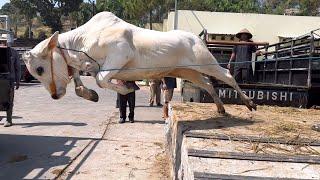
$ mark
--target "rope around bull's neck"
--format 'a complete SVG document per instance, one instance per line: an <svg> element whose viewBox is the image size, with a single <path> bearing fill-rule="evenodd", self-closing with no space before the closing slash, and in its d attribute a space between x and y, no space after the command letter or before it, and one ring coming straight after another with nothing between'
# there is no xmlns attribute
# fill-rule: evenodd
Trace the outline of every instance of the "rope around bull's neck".
<svg viewBox="0 0 320 180"><path fill-rule="evenodd" d="M59 45L56 47L58 48L62 51L63 50L73 51L78 53L82 53L87 57L98 65L98 71L99 69L98 73L99 72L101 71L101 67L99 63L96 61L98 60L96 60L90 56L85 52L81 50L79 50L68 48L63 47Z"/></svg>
<svg viewBox="0 0 320 180"><path fill-rule="evenodd" d="M64 50L74 51L75 52L82 53L97 64L99 68L99 71L97 72L106 71L119 71L146 70L168 69L177 68L195 67L210 66L222 65L235 64L249 64L255 62L270 62L285 61L298 60L307 61L305 60L311 61L309 60L314 61L316 60L320 62L320 57L316 57L298 58L294 58L294 57L286 59L280 59L282 58L274 59L265 59L258 61L241 61L237 62L219 63L201 64L181 65L173 66L153 67L147 67L129 68L125 69L121 68L115 68L105 69L101 69L101 67L99 63L95 59L90 56L85 52L81 50L77 50L68 48L62 47L60 45L56 47Z"/></svg>

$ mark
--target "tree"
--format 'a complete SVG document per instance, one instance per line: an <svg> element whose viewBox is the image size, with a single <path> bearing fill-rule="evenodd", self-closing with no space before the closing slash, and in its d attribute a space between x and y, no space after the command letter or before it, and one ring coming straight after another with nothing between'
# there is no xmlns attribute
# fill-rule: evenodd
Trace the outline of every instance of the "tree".
<svg viewBox="0 0 320 180"><path fill-rule="evenodd" d="M14 6L10 3L5 3L7 4L4 4L0 10L0 13L4 15L8 15L10 19L11 26L15 27L14 28L15 36L17 36L18 27L19 23L23 17L20 15L19 10L18 8Z"/></svg>
<svg viewBox="0 0 320 180"><path fill-rule="evenodd" d="M160 20L162 16L163 10L165 9L166 1L164 0L151 0L147 1L141 0L119 0L122 5L124 9L124 15L129 18L127 19L130 21L138 20L139 21L135 23L141 24L145 24L146 22L150 23L150 27L152 30L152 25L154 17L161 17L157 20Z"/></svg>
<svg viewBox="0 0 320 180"><path fill-rule="evenodd" d="M61 18L63 16L67 16L71 13L75 11L79 10L80 4L84 1L82 0L71 0L73 1L67 0L27 0L29 1L33 1L33 4L35 4L41 17L44 24L47 25L52 28L52 32L59 31L62 29L62 25Z"/></svg>
<svg viewBox="0 0 320 180"><path fill-rule="evenodd" d="M27 27L28 34L29 35L25 37L33 38L32 37L32 20L36 15L36 7L30 1L24 0L11 0L11 4L15 7L19 9L19 12L23 15L25 20L26 20L28 28ZM25 34L26 36L26 33Z"/></svg>
<svg viewBox="0 0 320 180"><path fill-rule="evenodd" d="M99 12L104 11L108 11L113 13L120 18L125 19L124 14L124 8L120 1L118 0L97 0L96 5L97 3L97 9Z"/></svg>
<svg viewBox="0 0 320 180"><path fill-rule="evenodd" d="M320 7L320 1L318 0L300 0L299 4L300 6L301 15L304 15L315 16L319 14L318 10Z"/></svg>
<svg viewBox="0 0 320 180"><path fill-rule="evenodd" d="M79 6L79 11L75 11L71 13L70 12L70 17L71 15L72 19L76 21L76 23L77 27L85 23L90 19L93 12L92 11L92 5L88 3L81 3L80 8Z"/></svg>

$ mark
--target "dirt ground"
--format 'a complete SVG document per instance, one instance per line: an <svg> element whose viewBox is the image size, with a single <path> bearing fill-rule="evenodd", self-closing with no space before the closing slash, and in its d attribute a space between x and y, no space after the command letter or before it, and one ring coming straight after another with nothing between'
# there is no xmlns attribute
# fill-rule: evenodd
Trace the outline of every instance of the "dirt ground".
<svg viewBox="0 0 320 180"><path fill-rule="evenodd" d="M82 77L84 84L97 91L100 97L99 102L95 103L76 97L72 83L68 88L66 96L59 100L53 100L40 83L23 84L15 93L15 103L13 117L14 126L7 128L2 127L4 120L0 121L0 179L54 179L58 177L64 179L167 179L166 166L168 162L164 156L164 121L161 116L162 110L158 107L149 107L149 87L142 87L136 94L135 123L118 124L119 116L118 109L115 108L116 96L115 92L97 87L95 80L89 77ZM0 112L0 117L5 116L4 112ZM174 96L179 99L179 92Z"/></svg>

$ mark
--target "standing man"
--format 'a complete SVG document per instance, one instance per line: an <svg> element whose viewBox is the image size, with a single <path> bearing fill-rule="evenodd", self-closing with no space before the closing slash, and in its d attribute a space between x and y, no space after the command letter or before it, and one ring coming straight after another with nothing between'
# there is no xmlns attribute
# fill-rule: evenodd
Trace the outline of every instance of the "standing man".
<svg viewBox="0 0 320 180"><path fill-rule="evenodd" d="M161 80L154 79L150 81L150 96L149 105L151 108L156 100L156 104L159 108L160 107L163 105L160 103L161 99L161 90L160 86L161 84Z"/></svg>
<svg viewBox="0 0 320 180"><path fill-rule="evenodd" d="M12 114L13 110L14 94L14 89L19 89L21 75L21 71L19 55L17 51L14 49L9 47L12 45L11 42L8 42L8 47L7 47L5 43L1 42L0 47L4 48L9 48L9 52L10 68L10 74L9 78L10 84L9 103L9 106L7 112L7 118L5 124L4 122L4 127L8 127L12 126Z"/></svg>
<svg viewBox="0 0 320 180"><path fill-rule="evenodd" d="M252 65L251 60L252 62L252 53L256 53L257 48L253 45L235 45L233 49L231 57L228 66L229 71L231 68L231 64L234 60L236 62L234 65L234 73L233 73L235 80L239 83L245 83L251 80L253 74ZM247 29L243 29L238 34L237 32L236 37L240 39L240 42L252 42L251 37L252 39L252 35ZM245 62L247 63L242 63L240 62ZM251 61L250 62L246 62L247 61Z"/></svg>
<svg viewBox="0 0 320 180"><path fill-rule="evenodd" d="M164 101L165 103L163 107L163 116L165 119L168 118L168 103L172 100L174 91L174 88L177 88L176 78L166 77L162 79L163 86L162 86L164 93Z"/></svg>
<svg viewBox="0 0 320 180"><path fill-rule="evenodd" d="M127 117L126 114L127 102L129 106L129 113L128 117L130 122L133 123L134 123L134 118L135 100L135 92L137 90L141 89L136 85L134 81L124 81L118 80L118 84L121 84L126 86L127 88L136 90L133 92L129 93L130 94L123 95L119 93L117 95L117 100L119 104L120 118L119 122L120 124L125 123L126 117Z"/></svg>

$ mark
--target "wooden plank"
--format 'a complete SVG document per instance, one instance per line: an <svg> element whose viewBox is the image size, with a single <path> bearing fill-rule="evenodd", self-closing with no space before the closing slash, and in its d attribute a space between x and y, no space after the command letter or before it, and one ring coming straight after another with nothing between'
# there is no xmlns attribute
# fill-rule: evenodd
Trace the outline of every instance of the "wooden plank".
<svg viewBox="0 0 320 180"><path fill-rule="evenodd" d="M281 162L298 163L300 163L320 164L320 158L319 156L315 156L295 155L284 155L272 154L274 155L267 154L247 153L232 152L228 152L210 151L206 150L188 149L188 156L195 157L209 158L228 159L242 160L259 161Z"/></svg>
<svg viewBox="0 0 320 180"><path fill-rule="evenodd" d="M297 180L299 179L291 178L282 178L266 177L248 176L235 175L221 174L210 173L198 172L194 172L194 179L197 180L202 180L207 179L205 180L212 179L230 180L245 180L243 179L250 180ZM304 180L308 180L310 179L306 179Z"/></svg>
<svg viewBox="0 0 320 180"><path fill-rule="evenodd" d="M319 140L305 139L299 139L299 141L289 141L282 138L274 138L266 137L252 136L236 135L232 135L228 136L224 134L217 134L203 133L191 132L187 132L185 133L186 137L199 138L204 138L221 140L240 141L251 142L270 143L277 144L296 145L300 145L302 144L312 146L320 146L320 142Z"/></svg>

